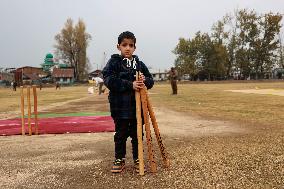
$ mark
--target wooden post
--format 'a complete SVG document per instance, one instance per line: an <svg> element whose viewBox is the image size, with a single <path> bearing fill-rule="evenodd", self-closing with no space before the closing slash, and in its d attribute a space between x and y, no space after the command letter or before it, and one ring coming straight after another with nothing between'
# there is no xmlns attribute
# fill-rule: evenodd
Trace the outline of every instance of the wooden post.
<svg viewBox="0 0 284 189"><path fill-rule="evenodd" d="M157 171L157 167L154 155L153 147L152 142L151 132L149 120L148 110L147 106L147 102L146 91L144 90L147 90L146 87L142 89L141 88L140 92L142 104L143 115L145 127L147 143L148 151L148 156L150 163L150 168L152 173L158 172Z"/></svg>
<svg viewBox="0 0 284 189"><path fill-rule="evenodd" d="M170 162L167 156L164 145L163 145L158 126L154 112L148 95L146 92L147 102L148 107L151 120L154 130L156 137L160 150L163 160L164 164L165 167L169 167L170 163Z"/></svg>
<svg viewBox="0 0 284 189"><path fill-rule="evenodd" d="M139 91L135 91L136 107L136 112L137 126L137 130L138 146L138 150L139 168L139 173L140 175L144 175L144 166L143 149L142 131L142 126L141 109L140 93ZM136 80L138 80L138 72L136 72Z"/></svg>
<svg viewBox="0 0 284 189"><path fill-rule="evenodd" d="M37 89L35 85L31 86L33 87L33 91L34 103L34 114L35 128L35 134L38 135L38 119L37 104L37 93L36 89Z"/></svg>
<svg viewBox="0 0 284 189"><path fill-rule="evenodd" d="M28 105L28 128L29 134L31 137L32 133L31 120L31 108L30 93L30 86L28 86L27 89L27 99L28 103L27 101Z"/></svg>
<svg viewBox="0 0 284 189"><path fill-rule="evenodd" d="M22 123L21 121L22 129L22 135L25 135L25 124L24 109L24 90L23 86L20 87L21 101L21 119Z"/></svg>

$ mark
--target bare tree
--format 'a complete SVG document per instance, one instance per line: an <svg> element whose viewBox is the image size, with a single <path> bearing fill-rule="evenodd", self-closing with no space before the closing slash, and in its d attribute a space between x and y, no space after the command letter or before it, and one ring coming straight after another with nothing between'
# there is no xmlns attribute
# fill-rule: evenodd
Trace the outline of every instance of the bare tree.
<svg viewBox="0 0 284 189"><path fill-rule="evenodd" d="M74 69L75 78L77 81L82 80L85 76L87 71L88 65L88 61L86 51L88 44L91 39L91 35L87 33L86 32L86 27L84 23L80 18L78 22L74 27L73 23L73 21L70 17L66 22L65 25L59 34L58 33L55 37L56 44L55 45L57 57L60 59L65 63L75 68Z"/></svg>

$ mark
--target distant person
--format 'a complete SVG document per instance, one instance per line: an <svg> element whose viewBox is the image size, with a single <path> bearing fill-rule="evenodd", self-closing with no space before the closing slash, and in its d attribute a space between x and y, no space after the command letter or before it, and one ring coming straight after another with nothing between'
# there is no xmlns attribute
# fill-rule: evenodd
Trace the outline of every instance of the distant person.
<svg viewBox="0 0 284 189"><path fill-rule="evenodd" d="M173 95L177 95L177 83L178 75L177 70L173 67L172 67L169 73L169 78L171 83L172 93Z"/></svg>
<svg viewBox="0 0 284 189"><path fill-rule="evenodd" d="M99 96L102 92L103 94L105 90L102 89L104 84L104 82L102 78L100 77L96 77L92 79L96 82L96 86L100 87L99 88Z"/></svg>
<svg viewBox="0 0 284 189"><path fill-rule="evenodd" d="M136 48L136 39L133 33L127 31L119 34L117 48L120 52L120 54L113 54L102 72L103 73L104 83L110 91L109 94L110 111L115 124L115 133L114 137L115 149L115 160L112 167L111 172L116 173L122 172L125 166L126 142L129 136L131 137L133 161L135 170L139 172L138 146L137 131L136 109L135 92L141 89L145 86L149 89L153 87L154 83L152 76L147 67L143 62L139 60L137 56L133 54ZM141 72L139 80L137 82L135 76L137 71Z"/></svg>
<svg viewBox="0 0 284 189"><path fill-rule="evenodd" d="M43 88L42 83L43 82L40 82L39 85L40 90L42 90L42 86Z"/></svg>
<svg viewBox="0 0 284 189"><path fill-rule="evenodd" d="M56 82L56 90L59 89L60 89L60 83L58 82Z"/></svg>
<svg viewBox="0 0 284 189"><path fill-rule="evenodd" d="M17 84L18 83L14 81L13 84L13 91L16 91Z"/></svg>

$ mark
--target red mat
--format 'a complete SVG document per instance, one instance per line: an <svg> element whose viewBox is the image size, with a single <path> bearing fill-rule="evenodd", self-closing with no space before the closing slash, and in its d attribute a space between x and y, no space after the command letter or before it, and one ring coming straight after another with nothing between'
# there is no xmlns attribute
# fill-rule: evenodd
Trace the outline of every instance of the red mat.
<svg viewBox="0 0 284 189"><path fill-rule="evenodd" d="M105 132L114 132L114 124L112 118L109 116L83 116L81 117L67 117L45 118L41 118L38 120L39 134L51 134L72 133L82 133ZM21 118L18 119L0 120L0 135L4 136L11 135L16 135L21 134ZM28 133L28 126L27 119L25 119L25 125L26 133ZM34 123L32 118L32 125L34 128Z"/></svg>

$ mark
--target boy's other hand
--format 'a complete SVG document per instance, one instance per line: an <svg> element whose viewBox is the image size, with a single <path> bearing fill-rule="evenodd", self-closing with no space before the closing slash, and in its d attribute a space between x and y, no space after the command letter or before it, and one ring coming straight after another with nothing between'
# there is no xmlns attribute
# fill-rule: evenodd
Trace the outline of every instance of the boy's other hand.
<svg viewBox="0 0 284 189"><path fill-rule="evenodd" d="M142 80L137 80L139 81L133 81L133 89L137 91L138 91L144 87L144 84Z"/></svg>

